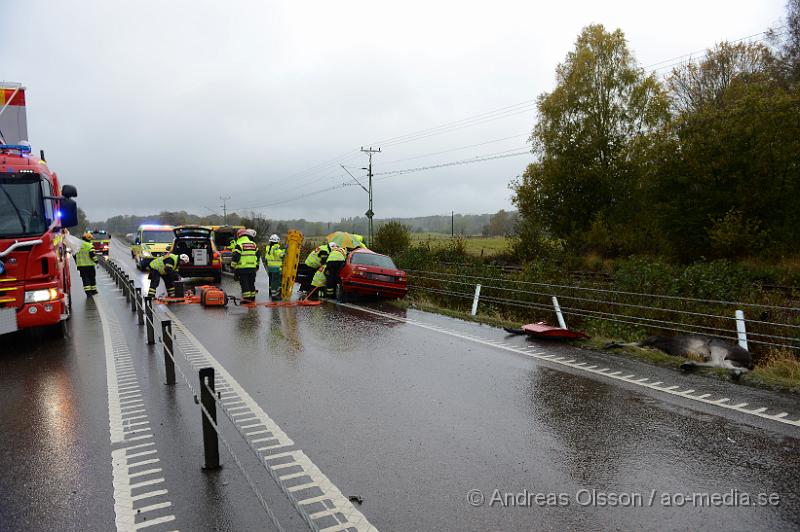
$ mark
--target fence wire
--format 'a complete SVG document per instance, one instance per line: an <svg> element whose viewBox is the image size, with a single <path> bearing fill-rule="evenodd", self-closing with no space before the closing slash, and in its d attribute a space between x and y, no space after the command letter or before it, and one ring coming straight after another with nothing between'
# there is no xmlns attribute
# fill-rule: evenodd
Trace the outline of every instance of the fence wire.
<svg viewBox="0 0 800 532"><path fill-rule="evenodd" d="M458 287L475 286L475 280L554 288L560 289L546 292L515 287L481 284L480 303L551 312L554 310L549 302L544 303L535 299L556 297L561 301L568 301L567 305L560 303L563 314L590 320L594 319L639 327L660 329L691 334L704 334L728 340L737 341L736 333L723 325L684 322L657 318L658 314L672 314L680 317L701 320L716 320L726 324L738 321L736 317L717 314L615 301L604 299L565 294L560 290L583 290L591 293L663 298L680 301L768 308L785 311L793 311L793 307L786 307L695 298L686 298L581 287L548 283L540 283L482 276L409 269L413 274L412 280L420 282L408 285L412 290L423 291L447 298L458 298L469 301L474 299L474 293L459 291ZM762 346L800 350L800 338L775 333L774 329L767 332L752 329L747 332L748 342ZM775 329L800 329L800 325L763 320L749 320L745 322L750 325L754 324ZM638 311L651 316L625 314L617 312L610 312L608 307Z"/></svg>

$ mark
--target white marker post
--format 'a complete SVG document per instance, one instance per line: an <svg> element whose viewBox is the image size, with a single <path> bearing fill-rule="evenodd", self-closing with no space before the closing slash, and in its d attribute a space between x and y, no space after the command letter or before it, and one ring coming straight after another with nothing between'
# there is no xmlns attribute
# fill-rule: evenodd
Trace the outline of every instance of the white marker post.
<svg viewBox="0 0 800 532"><path fill-rule="evenodd" d="M747 338L745 324L745 319L744 314L742 310L736 310L735 313L737 327L738 341L739 346L746 350L748 350Z"/></svg>
<svg viewBox="0 0 800 532"><path fill-rule="evenodd" d="M481 284L477 284L475 289L472 307L471 311L471 315L475 316L477 313L478 306L481 288Z"/></svg>
<svg viewBox="0 0 800 532"><path fill-rule="evenodd" d="M556 296L552 296L552 300L557 317L560 329L567 329L565 321Z"/></svg>

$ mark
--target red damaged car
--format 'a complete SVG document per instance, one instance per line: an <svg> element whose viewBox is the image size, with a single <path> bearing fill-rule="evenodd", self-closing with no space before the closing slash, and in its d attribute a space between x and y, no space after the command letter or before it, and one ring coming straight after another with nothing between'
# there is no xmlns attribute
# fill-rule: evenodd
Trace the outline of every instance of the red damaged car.
<svg viewBox="0 0 800 532"><path fill-rule="evenodd" d="M339 301L346 301L355 295L372 296L395 299L404 298L408 290L406 273L398 269L390 257L365 249L356 249L349 254L340 272L340 281L336 289L336 296Z"/></svg>

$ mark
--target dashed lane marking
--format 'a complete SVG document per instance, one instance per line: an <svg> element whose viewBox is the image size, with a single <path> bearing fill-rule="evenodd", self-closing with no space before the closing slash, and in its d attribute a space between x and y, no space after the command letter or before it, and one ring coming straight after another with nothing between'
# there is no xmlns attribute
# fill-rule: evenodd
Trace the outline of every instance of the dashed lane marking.
<svg viewBox="0 0 800 532"><path fill-rule="evenodd" d="M313 530L340 530L372 532L377 530L367 519L332 482L288 436L276 423L191 333L169 309L165 309L166 315L171 319L176 336L176 343L195 371L205 367L213 367L215 371L215 388L228 388L231 392L223 395L227 399L234 398L236 403L241 402L247 409L237 408L237 413L229 413L237 429L245 438L250 446L258 452L265 469L274 470L276 458L282 460L281 467L298 467L293 473L304 473L290 480L303 477L305 482L288 484L289 480L276 475L272 475L298 511L306 520ZM325 515L315 515L322 510L326 511ZM228 410L222 401L219 407ZM309 498L315 498L314 504L310 502ZM257 446L265 442L267 446Z"/></svg>
<svg viewBox="0 0 800 532"><path fill-rule="evenodd" d="M163 487L164 481L161 468L135 469L142 466L160 463L154 441L140 443L153 437L138 382L132 369L132 359L119 323L113 313L106 310L101 298L95 298L102 326L106 359L110 441L112 448L112 469L115 522L117 531L158 530L174 529L175 516L168 511L173 505L166 497L169 492L165 489L154 489ZM123 375L128 375L124 378L125 386L119 386Z"/></svg>
<svg viewBox="0 0 800 532"><path fill-rule="evenodd" d="M598 366L587 366L570 361L560 357L529 351L523 348L499 345L494 341L437 326L435 327L425 323L408 318L399 317L388 313L347 303L336 303L340 306L448 335L484 345L516 353L528 357L543 360L550 363L568 367L572 369L597 375L610 379L622 381L633 385L684 398L693 401L710 405L727 410L731 410L793 426L800 427L800 418L795 414L789 419L790 414L783 412L775 414L767 413L768 407L746 408L747 403L731 404L728 398L711 398L712 394L708 393L697 395L691 395L695 390L680 391L681 386L677 385L666 386L660 381L648 383L646 378L636 378L635 374L623 375L621 371L612 372L610 368L595 369Z"/></svg>

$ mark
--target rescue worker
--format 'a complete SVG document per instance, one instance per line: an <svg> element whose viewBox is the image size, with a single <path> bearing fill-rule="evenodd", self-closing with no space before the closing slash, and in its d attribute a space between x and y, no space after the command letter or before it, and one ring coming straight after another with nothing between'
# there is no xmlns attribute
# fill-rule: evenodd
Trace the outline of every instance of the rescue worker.
<svg viewBox="0 0 800 532"><path fill-rule="evenodd" d="M244 302L254 302L256 295L255 281L260 259L260 254L257 244L253 241L256 235L256 231L252 229L240 229L237 233L237 240L234 246L232 257L231 266L237 274L241 289L241 297Z"/></svg>
<svg viewBox="0 0 800 532"><path fill-rule="evenodd" d="M312 287L312 291L309 295L310 299L320 299L323 292L327 283L327 277L325 273L325 266L323 265L318 268L314 273L312 278L310 282L310 286Z"/></svg>
<svg viewBox="0 0 800 532"><path fill-rule="evenodd" d="M82 236L82 241L80 249L75 255L76 264L80 274L84 290L88 297L97 294L96 281L96 272L95 265L99 261L94 251L92 242L93 238L92 233L87 231Z"/></svg>
<svg viewBox="0 0 800 532"><path fill-rule="evenodd" d="M303 291L308 292L312 284L313 278L320 267L324 265L330 252L329 244L324 244L314 249L307 257L303 264L299 265L297 279L300 284Z"/></svg>
<svg viewBox="0 0 800 532"><path fill-rule="evenodd" d="M270 297L273 301L277 301L281 299L282 267L286 250L281 247L279 235L272 234L265 249L264 258L265 265L268 273Z"/></svg>
<svg viewBox="0 0 800 532"><path fill-rule="evenodd" d="M357 246L360 248L366 248L363 235L357 234L352 234L352 235L356 240L359 245Z"/></svg>
<svg viewBox="0 0 800 532"><path fill-rule="evenodd" d="M335 288L339 281L339 275L340 271L344 265L347 255L347 249L339 246L332 242L329 243L330 253L325 264L326 288L326 297L333 297L335 293Z"/></svg>
<svg viewBox="0 0 800 532"><path fill-rule="evenodd" d="M149 272L149 282L148 297L155 298L157 289L162 278L163 278L168 297L175 297L175 282L179 279L178 268L179 264L188 264L190 260L188 255L184 254L178 255L169 252L166 254L152 259L148 266Z"/></svg>

